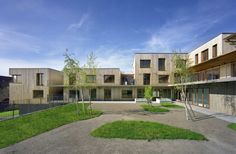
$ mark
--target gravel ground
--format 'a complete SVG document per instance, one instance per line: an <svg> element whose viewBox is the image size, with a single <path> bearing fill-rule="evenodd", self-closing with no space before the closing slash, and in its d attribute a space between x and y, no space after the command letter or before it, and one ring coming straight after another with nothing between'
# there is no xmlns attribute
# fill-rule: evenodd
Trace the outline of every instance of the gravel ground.
<svg viewBox="0 0 236 154"><path fill-rule="evenodd" d="M99 109L104 111L104 115L96 118L77 122L63 126L42 134L0 150L0 153L20 153L24 154L33 153L80 153L85 154L89 153L94 154L112 154L116 153L119 154L146 153L150 154L155 153L179 153L183 154L191 153L195 154L204 153L225 154L229 153L236 154L236 132L228 128L227 127L227 122L214 118L199 114L203 119L196 121L187 121L185 118L185 114L183 109L176 109L164 114L151 114L147 112L143 112L139 105L140 104L108 104L99 103L93 104L93 108ZM200 141L178 140L153 140L149 142L145 140L108 139L96 138L90 136L90 132L103 124L120 119L137 120L145 120L156 121L167 124L183 128L186 128L204 134L210 141Z"/></svg>

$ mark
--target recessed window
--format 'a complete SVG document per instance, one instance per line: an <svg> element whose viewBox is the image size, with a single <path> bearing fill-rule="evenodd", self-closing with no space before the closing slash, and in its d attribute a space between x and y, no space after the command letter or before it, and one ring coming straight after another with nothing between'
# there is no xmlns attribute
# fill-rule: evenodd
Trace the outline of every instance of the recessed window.
<svg viewBox="0 0 236 154"><path fill-rule="evenodd" d="M144 98L144 89L137 89L137 98Z"/></svg>
<svg viewBox="0 0 236 154"><path fill-rule="evenodd" d="M168 83L169 76L167 75L160 75L158 76L159 80L159 83Z"/></svg>
<svg viewBox="0 0 236 154"><path fill-rule="evenodd" d="M86 75L86 82L89 83L96 83L96 75Z"/></svg>
<svg viewBox="0 0 236 154"><path fill-rule="evenodd" d="M115 76L113 75L104 75L104 83L114 83L115 81Z"/></svg>
<svg viewBox="0 0 236 154"><path fill-rule="evenodd" d="M150 74L143 74L143 84L146 85L150 85Z"/></svg>
<svg viewBox="0 0 236 154"><path fill-rule="evenodd" d="M217 57L217 44L215 44L212 48L212 56L213 58Z"/></svg>
<svg viewBox="0 0 236 154"><path fill-rule="evenodd" d="M198 54L196 54L195 57L195 64L198 64Z"/></svg>
<svg viewBox="0 0 236 154"><path fill-rule="evenodd" d="M204 62L208 60L208 49L207 49L203 51L202 50L201 57L201 62Z"/></svg>
<svg viewBox="0 0 236 154"><path fill-rule="evenodd" d="M22 81L21 75L19 74L14 74L13 76L12 74L13 82L14 83L21 83Z"/></svg>
<svg viewBox="0 0 236 154"><path fill-rule="evenodd" d="M165 58L159 58L158 61L158 70L161 71L165 71Z"/></svg>
<svg viewBox="0 0 236 154"><path fill-rule="evenodd" d="M43 90L33 90L33 98L43 98L44 97Z"/></svg>
<svg viewBox="0 0 236 154"><path fill-rule="evenodd" d="M132 98L132 90L122 90L122 98Z"/></svg>
<svg viewBox="0 0 236 154"><path fill-rule="evenodd" d="M38 86L42 86L43 84L43 73L37 73L36 76L36 85Z"/></svg>
<svg viewBox="0 0 236 154"><path fill-rule="evenodd" d="M104 100L111 100L111 89L104 89Z"/></svg>
<svg viewBox="0 0 236 154"><path fill-rule="evenodd" d="M140 68L150 68L151 60L140 60Z"/></svg>

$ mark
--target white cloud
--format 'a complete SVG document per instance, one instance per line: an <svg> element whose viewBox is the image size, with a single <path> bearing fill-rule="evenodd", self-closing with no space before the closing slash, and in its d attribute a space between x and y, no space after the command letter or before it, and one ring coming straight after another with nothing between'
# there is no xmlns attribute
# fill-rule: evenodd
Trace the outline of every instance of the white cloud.
<svg viewBox="0 0 236 154"><path fill-rule="evenodd" d="M69 26L67 29L68 30L76 29L80 29L85 23L88 19L89 15L86 13L87 14L83 14L80 20L78 21L80 22L74 23L70 25Z"/></svg>
<svg viewBox="0 0 236 154"><path fill-rule="evenodd" d="M29 52L39 53L40 47L38 40L36 37L23 33L12 30L0 28L0 52L16 52L20 51Z"/></svg>

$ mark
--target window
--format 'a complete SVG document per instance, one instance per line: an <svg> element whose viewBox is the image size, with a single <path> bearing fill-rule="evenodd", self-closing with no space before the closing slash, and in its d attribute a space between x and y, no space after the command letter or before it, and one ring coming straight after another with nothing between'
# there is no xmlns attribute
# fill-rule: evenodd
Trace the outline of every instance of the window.
<svg viewBox="0 0 236 154"><path fill-rule="evenodd" d="M96 83L96 75L86 75L86 82L89 83Z"/></svg>
<svg viewBox="0 0 236 154"><path fill-rule="evenodd" d="M212 80L221 78L220 77L220 68L218 68L220 67L216 68L206 71L207 76L207 80Z"/></svg>
<svg viewBox="0 0 236 154"><path fill-rule="evenodd" d="M157 76L159 77L159 83L168 83L169 76L167 75L161 75Z"/></svg>
<svg viewBox="0 0 236 154"><path fill-rule="evenodd" d="M198 54L196 54L195 57L195 65L198 64Z"/></svg>
<svg viewBox="0 0 236 154"><path fill-rule="evenodd" d="M132 98L132 90L122 90L122 98Z"/></svg>
<svg viewBox="0 0 236 154"><path fill-rule="evenodd" d="M208 49L207 49L203 51L202 50L201 57L201 62L204 62L208 60Z"/></svg>
<svg viewBox="0 0 236 154"><path fill-rule="evenodd" d="M95 100L96 98L96 89L91 89L91 93L90 94L91 100Z"/></svg>
<svg viewBox="0 0 236 154"><path fill-rule="evenodd" d="M111 89L104 89L104 100L111 100Z"/></svg>
<svg viewBox="0 0 236 154"><path fill-rule="evenodd" d="M13 79L13 83L21 83L22 82L21 78L22 80L21 75L17 74L14 75L12 75Z"/></svg>
<svg viewBox="0 0 236 154"><path fill-rule="evenodd" d="M42 86L43 84L43 73L37 73L36 76L36 85L38 86Z"/></svg>
<svg viewBox="0 0 236 154"><path fill-rule="evenodd" d="M150 68L151 60L140 60L140 68Z"/></svg>
<svg viewBox="0 0 236 154"><path fill-rule="evenodd" d="M143 84L146 85L150 85L150 74L143 74Z"/></svg>
<svg viewBox="0 0 236 154"><path fill-rule="evenodd" d="M33 90L33 98L43 98L44 94L43 95L43 90Z"/></svg>
<svg viewBox="0 0 236 154"><path fill-rule="evenodd" d="M113 75L104 75L104 83L114 83L115 81L115 76Z"/></svg>
<svg viewBox="0 0 236 154"><path fill-rule="evenodd" d="M144 89L137 89L137 98L144 98Z"/></svg>
<svg viewBox="0 0 236 154"><path fill-rule="evenodd" d="M212 56L213 58L217 57L217 44L215 44L212 48Z"/></svg>
<svg viewBox="0 0 236 154"><path fill-rule="evenodd" d="M69 90L69 98L74 98L75 100L76 96L76 90ZM78 98L79 98L80 92L78 90L77 93Z"/></svg>
<svg viewBox="0 0 236 154"><path fill-rule="evenodd" d="M158 61L158 70L161 71L165 71L165 59L163 58L159 58Z"/></svg>

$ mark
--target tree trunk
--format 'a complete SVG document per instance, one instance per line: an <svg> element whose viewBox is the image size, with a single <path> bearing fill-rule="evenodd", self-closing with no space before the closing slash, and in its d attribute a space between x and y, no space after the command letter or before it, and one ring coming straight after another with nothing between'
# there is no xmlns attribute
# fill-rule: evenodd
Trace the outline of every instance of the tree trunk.
<svg viewBox="0 0 236 154"><path fill-rule="evenodd" d="M90 112L90 116L92 113L92 109L91 96L91 89L89 87L89 102Z"/></svg>
<svg viewBox="0 0 236 154"><path fill-rule="evenodd" d="M79 113L79 109L78 104L79 106L78 101L78 90L76 86L76 105L75 103L76 107L76 111L78 115Z"/></svg>
<svg viewBox="0 0 236 154"><path fill-rule="evenodd" d="M81 89L81 93L82 105L83 112L85 113L84 98L83 89L82 87Z"/></svg>

